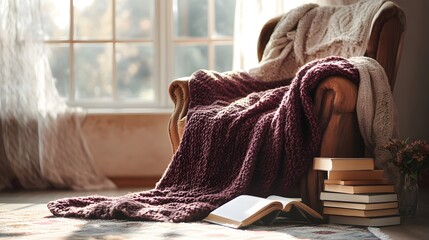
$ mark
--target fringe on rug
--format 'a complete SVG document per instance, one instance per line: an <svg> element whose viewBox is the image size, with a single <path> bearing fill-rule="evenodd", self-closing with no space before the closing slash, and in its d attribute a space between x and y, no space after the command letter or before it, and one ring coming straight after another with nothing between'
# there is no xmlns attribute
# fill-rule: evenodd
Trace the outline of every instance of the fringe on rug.
<svg viewBox="0 0 429 240"><path fill-rule="evenodd" d="M368 227L367 229L374 235L380 239L383 240L392 240L389 236L381 231L380 228L372 227Z"/></svg>

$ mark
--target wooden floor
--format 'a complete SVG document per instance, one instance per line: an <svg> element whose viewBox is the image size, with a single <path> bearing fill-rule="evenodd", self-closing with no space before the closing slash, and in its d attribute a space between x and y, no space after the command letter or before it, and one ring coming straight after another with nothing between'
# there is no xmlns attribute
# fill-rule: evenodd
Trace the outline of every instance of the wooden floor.
<svg viewBox="0 0 429 240"><path fill-rule="evenodd" d="M386 234L393 240L404 240L425 239L429 239L429 188L420 189L418 208L416 214L413 218L403 219L402 224L398 226L387 227L381 228L382 232Z"/></svg>
<svg viewBox="0 0 429 240"><path fill-rule="evenodd" d="M65 197L77 196L94 195L94 194L108 196L119 196L131 192L140 191L145 189L130 188L125 189L120 189L109 191L81 191L77 192L65 191L42 191L6 192L0 193L0 208L3 210L13 210L18 207L22 208L23 204L33 205L34 204L45 204L52 200ZM404 219L401 225L397 226L386 227L380 228L383 233L388 235L392 240L421 239L429 239L429 188L421 189L419 199L418 212L414 218Z"/></svg>

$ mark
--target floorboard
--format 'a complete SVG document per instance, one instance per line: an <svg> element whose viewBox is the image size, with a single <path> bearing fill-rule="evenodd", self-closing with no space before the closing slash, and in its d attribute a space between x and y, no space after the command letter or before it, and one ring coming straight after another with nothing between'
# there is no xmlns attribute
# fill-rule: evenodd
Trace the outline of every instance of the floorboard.
<svg viewBox="0 0 429 240"><path fill-rule="evenodd" d="M132 192L147 190L143 188L124 188L120 189L105 191L30 191L8 192L0 192L0 208L1 212L6 213L10 211L24 211L30 209L34 210L38 209L49 214L46 208L46 203L52 200L67 197L92 195L115 196L120 196ZM388 235L392 240L417 239L428 239L429 233L429 188L425 188L420 191L418 208L416 216L412 218L403 219L402 224L398 226L385 227L380 228L381 232Z"/></svg>

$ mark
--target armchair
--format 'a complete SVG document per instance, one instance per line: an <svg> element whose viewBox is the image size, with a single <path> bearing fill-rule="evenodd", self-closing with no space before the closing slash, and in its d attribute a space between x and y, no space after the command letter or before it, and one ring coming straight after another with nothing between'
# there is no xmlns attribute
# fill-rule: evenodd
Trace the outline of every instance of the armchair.
<svg viewBox="0 0 429 240"><path fill-rule="evenodd" d="M322 128L322 141L319 155L326 157L360 157L365 155L365 146L359 130L356 113L357 85L342 77L333 76L323 80L319 85L314 96L314 110L317 114ZM401 53L405 24L405 14L398 6L391 2L386 2L380 7L373 20L368 45L365 55L378 61L385 70L392 91L393 90ZM185 126L189 99L188 79L183 78L174 80L170 85L169 92L175 107L169 122L169 132L172 149L175 153L180 143ZM305 203L321 213L321 203L319 199L320 192L323 188L323 181L325 173L309 169L307 174L301 179L300 188L297 192ZM275 27L281 18L277 17L268 21L261 30L258 42L258 59L261 60L263 52Z"/></svg>

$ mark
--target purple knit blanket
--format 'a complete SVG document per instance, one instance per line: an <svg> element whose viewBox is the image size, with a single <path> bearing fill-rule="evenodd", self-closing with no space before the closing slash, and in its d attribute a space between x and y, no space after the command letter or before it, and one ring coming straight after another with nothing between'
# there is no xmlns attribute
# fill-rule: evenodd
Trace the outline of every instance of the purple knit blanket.
<svg viewBox="0 0 429 240"><path fill-rule="evenodd" d="M85 218L150 220L179 222L200 220L207 216L210 212L229 200L241 194L249 194L264 197L271 194L285 195L296 184L310 166L312 158L319 152L321 133L317 118L313 110L312 96L318 83L327 77L335 75L345 77L357 83L359 76L357 69L344 58L331 57L309 63L302 67L292 81L270 83L257 81L245 72L235 72L219 73L207 71L199 71L193 74L189 84L191 97L186 127L182 141L168 168L155 188L148 191L138 192L119 197L111 197L93 196L61 199L47 203L49 210L56 216Z"/></svg>

